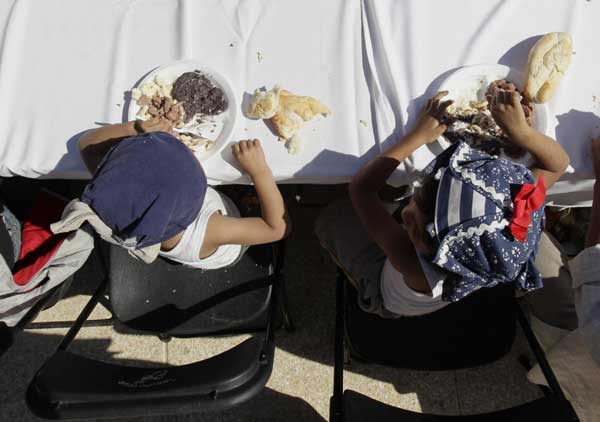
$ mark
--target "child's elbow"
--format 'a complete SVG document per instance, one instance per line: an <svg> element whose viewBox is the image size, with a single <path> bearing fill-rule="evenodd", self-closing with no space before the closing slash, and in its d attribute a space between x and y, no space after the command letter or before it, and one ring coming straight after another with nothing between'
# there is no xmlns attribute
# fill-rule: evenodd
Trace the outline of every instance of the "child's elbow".
<svg viewBox="0 0 600 422"><path fill-rule="evenodd" d="M282 224L280 224L273 228L273 232L272 233L273 237L273 241L278 241L288 237L291 233L292 229L292 225L290 221L285 220Z"/></svg>
<svg viewBox="0 0 600 422"><path fill-rule="evenodd" d="M561 175L565 173L567 170L570 164L570 159L569 155L565 152L561 163Z"/></svg>

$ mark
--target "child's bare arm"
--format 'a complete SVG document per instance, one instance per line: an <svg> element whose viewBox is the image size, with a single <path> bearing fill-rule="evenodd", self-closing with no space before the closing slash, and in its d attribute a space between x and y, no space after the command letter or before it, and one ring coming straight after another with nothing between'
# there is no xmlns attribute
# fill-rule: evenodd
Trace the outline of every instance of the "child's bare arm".
<svg viewBox="0 0 600 422"><path fill-rule="evenodd" d="M82 136L79 142L80 149L84 163L90 172L94 173L104 156L110 148L120 141L128 137L137 135L138 133L134 126L135 122L129 122L110 125L95 129L89 131ZM173 127L167 120L151 119L140 123L140 125L144 132L154 132L158 131L171 132Z"/></svg>
<svg viewBox="0 0 600 422"><path fill-rule="evenodd" d="M353 178L349 186L350 196L354 207L361 221L371 237L381 248L394 267L399 271L411 278L411 273L416 278L423 277L420 265L413 265L417 262L414 249L404 229L386 209L379 197L378 193L385 185L386 181L400 163L422 145L433 142L447 129L446 125L442 123L445 112L451 101L441 102L441 98L448 92L441 92L429 101L415 128L395 145L374 159L359 171Z"/></svg>
<svg viewBox="0 0 600 422"><path fill-rule="evenodd" d="M532 128L527 124L518 93L514 92L500 91L494 98L490 98L491 102L491 111L495 120L508 136L509 140L532 154L536 159L536 164L531 168L536 178L543 174L546 188L550 188L564 173L569 164L569 157L561 145L557 142Z"/></svg>
<svg viewBox="0 0 600 422"><path fill-rule="evenodd" d="M283 238L291 231L291 223L283 199L274 179L271 171L266 162L260 141L256 140L242 141L232 147L233 153L243 170L247 172L254 182L261 208L262 217L244 218L234 218L216 214L210 219L205 238L203 249L211 249L226 244L256 245L273 242Z"/></svg>

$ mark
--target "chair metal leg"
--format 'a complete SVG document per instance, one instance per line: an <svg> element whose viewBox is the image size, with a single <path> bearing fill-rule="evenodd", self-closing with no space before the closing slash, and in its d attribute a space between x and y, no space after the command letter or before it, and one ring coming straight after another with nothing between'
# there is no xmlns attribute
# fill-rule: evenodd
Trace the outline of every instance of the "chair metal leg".
<svg viewBox="0 0 600 422"><path fill-rule="evenodd" d="M336 280L336 312L335 335L334 364L334 384L333 395L330 401L330 422L343 422L343 376L345 356L344 350L345 314L345 303L344 299L345 293L345 276L342 271L338 269Z"/></svg>
<svg viewBox="0 0 600 422"><path fill-rule="evenodd" d="M108 277L106 277L99 285L93 295L62 340L57 349L60 350L66 350L67 348L80 330L82 328L105 291L108 283Z"/></svg>
<svg viewBox="0 0 600 422"><path fill-rule="evenodd" d="M107 296L102 295L97 302L110 312L111 316L108 318L89 320L83 321L82 327L90 328L97 327L113 326L119 321L114 315L110 306L110 303L106 297ZM26 329L43 329L66 328L70 328L75 321L57 321L31 322L40 312L34 312L28 319L29 322L23 324L21 328ZM38 309L40 310L44 308L46 304L42 303ZM52 297L52 294L48 295Z"/></svg>
<svg viewBox="0 0 600 422"><path fill-rule="evenodd" d="M283 269L286 247L286 240L284 239L273 245L274 251L274 258L275 262L274 267L274 273L277 278L277 298L281 307L280 309L282 314L284 327L287 331L291 333L295 331L295 325L292 319L289 309L289 304L288 300L286 279L283 273Z"/></svg>
<svg viewBox="0 0 600 422"><path fill-rule="evenodd" d="M23 328L27 329L45 329L66 328L70 328L75 321L47 321L45 322L32 322L28 324ZM90 328L93 327L98 327L113 326L118 321L114 316L109 318L93 320L87 320L83 322L82 327Z"/></svg>
<svg viewBox="0 0 600 422"><path fill-rule="evenodd" d="M291 333L295 332L295 325L289 310L289 305L287 292L287 288L285 278L282 274L279 279L279 298L283 320L284 327L287 332Z"/></svg>
<svg viewBox="0 0 600 422"><path fill-rule="evenodd" d="M519 305L517 305L517 317L526 338L533 352L543 374L546 379L551 390L561 399L566 400L563 392L547 360L543 350L536 338L527 320L523 311Z"/></svg>

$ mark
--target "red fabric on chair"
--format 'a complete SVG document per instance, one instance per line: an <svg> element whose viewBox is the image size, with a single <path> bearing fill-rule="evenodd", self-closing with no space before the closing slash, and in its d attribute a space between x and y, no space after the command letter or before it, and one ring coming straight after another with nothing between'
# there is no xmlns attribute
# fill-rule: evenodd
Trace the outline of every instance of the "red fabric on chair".
<svg viewBox="0 0 600 422"><path fill-rule="evenodd" d="M36 273L48 263L69 233L54 235L50 229L51 224L59 220L68 201L46 192L41 192L38 197L31 212L22 225L22 244L18 259L13 268L13 279L16 284L22 286L27 284Z"/></svg>

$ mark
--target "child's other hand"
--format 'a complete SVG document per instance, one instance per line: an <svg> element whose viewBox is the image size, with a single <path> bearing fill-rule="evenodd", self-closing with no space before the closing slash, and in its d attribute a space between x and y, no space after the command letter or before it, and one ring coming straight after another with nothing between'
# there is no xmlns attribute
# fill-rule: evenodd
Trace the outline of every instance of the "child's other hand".
<svg viewBox="0 0 600 422"><path fill-rule="evenodd" d="M265 172L270 172L270 168L266 162L265 156L260 142L257 138L253 140L244 140L232 145L232 151L242 170L249 174L252 178Z"/></svg>
<svg viewBox="0 0 600 422"><path fill-rule="evenodd" d="M418 137L423 143L430 143L434 141L445 132L447 128L446 119L447 115L445 110L454 102L451 100L441 102L441 99L448 94L448 91L440 91L433 98L429 99L426 106L415 127L412 132L413 135Z"/></svg>
<svg viewBox="0 0 600 422"><path fill-rule="evenodd" d="M509 91L499 90L495 96L488 96L487 98L493 118L503 131L508 135L509 139L514 140L525 132L530 129L524 112L520 102L520 94L515 91Z"/></svg>
<svg viewBox="0 0 600 422"><path fill-rule="evenodd" d="M596 180L600 180L600 137L593 140L592 141L592 150L594 166Z"/></svg>
<svg viewBox="0 0 600 422"><path fill-rule="evenodd" d="M170 121L156 117L143 121L140 124L141 128L147 133L154 132L164 132L174 134L172 123Z"/></svg>

